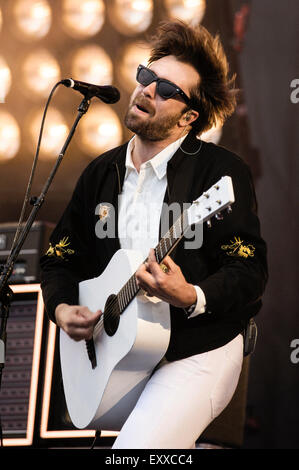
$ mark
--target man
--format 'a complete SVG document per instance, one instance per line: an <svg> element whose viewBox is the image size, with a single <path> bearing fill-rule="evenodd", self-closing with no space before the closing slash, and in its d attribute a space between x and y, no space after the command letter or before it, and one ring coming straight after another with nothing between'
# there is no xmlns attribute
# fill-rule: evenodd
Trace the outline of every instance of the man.
<svg viewBox="0 0 299 470"><path fill-rule="evenodd" d="M261 238L254 191L249 170L239 157L225 149L199 140L198 136L218 121L223 122L234 110L235 100L232 82L228 78L228 65L219 40L213 37L202 27L192 28L180 22L161 24L153 41L153 48L148 67L139 66L137 73L137 87L133 92L124 123L135 134L129 143L108 152L93 161L81 175L71 201L52 235L50 249L42 259L42 287L46 308L50 318L75 341L91 338L93 329L102 312L92 312L85 306L78 306L78 282L100 276L118 248L139 249L148 259L137 271L136 278L148 301L164 301L171 313L171 338L165 357L157 367L115 442L114 448L191 448L204 429L228 404L237 386L243 358L243 332L250 318L258 312L267 277L266 246ZM164 269L158 264L152 249L159 240L163 204L192 202L224 175L231 175L236 199L232 212L221 221L214 220L211 228L204 227L202 247L189 250L182 240L164 261ZM107 204L112 204L116 213L116 237L97 237L95 227ZM95 207L100 207L100 213L95 214ZM150 231L147 224L151 220Z"/></svg>

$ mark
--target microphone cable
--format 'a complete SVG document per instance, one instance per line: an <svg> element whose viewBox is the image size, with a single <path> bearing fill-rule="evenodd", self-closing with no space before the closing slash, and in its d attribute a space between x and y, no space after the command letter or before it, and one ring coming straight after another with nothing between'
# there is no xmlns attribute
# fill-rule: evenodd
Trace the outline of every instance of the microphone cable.
<svg viewBox="0 0 299 470"><path fill-rule="evenodd" d="M11 249L11 253L12 253L17 243L19 235L21 230L21 226L24 220L25 211L29 200L33 181L35 173L39 155L42 138L46 116L50 102L52 98L54 93L58 87L58 86L62 84L62 81L60 81L55 84L50 93L46 103L42 119L41 124L37 146L36 152L32 166L30 175L21 212L18 223L17 228L12 245Z"/></svg>

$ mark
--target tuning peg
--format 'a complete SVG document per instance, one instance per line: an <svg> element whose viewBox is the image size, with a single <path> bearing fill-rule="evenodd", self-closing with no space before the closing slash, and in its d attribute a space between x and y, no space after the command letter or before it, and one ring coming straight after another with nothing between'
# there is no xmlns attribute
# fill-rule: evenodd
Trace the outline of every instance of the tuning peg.
<svg viewBox="0 0 299 470"><path fill-rule="evenodd" d="M223 220L224 217L223 216L221 212L217 213L216 212L215 218L218 220Z"/></svg>
<svg viewBox="0 0 299 470"><path fill-rule="evenodd" d="M232 211L232 209L230 205L227 207L227 213L231 213Z"/></svg>
<svg viewBox="0 0 299 470"><path fill-rule="evenodd" d="M203 193L203 196L207 198L207 199L211 196L207 193Z"/></svg>
<svg viewBox="0 0 299 470"><path fill-rule="evenodd" d="M207 227L209 228L213 227L212 226L211 220L208 220L207 223Z"/></svg>

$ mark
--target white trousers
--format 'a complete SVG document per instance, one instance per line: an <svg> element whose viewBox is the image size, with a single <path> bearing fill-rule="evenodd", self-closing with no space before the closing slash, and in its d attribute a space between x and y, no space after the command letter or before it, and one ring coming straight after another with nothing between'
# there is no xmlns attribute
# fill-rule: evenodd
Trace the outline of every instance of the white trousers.
<svg viewBox="0 0 299 470"><path fill-rule="evenodd" d="M147 384L136 405L120 432L113 445L112 449L189 449L194 448L195 442L204 430L216 416L218 416L231 400L237 386L243 362L243 335L239 335L229 343L217 349L173 362L169 362L164 359Z"/></svg>

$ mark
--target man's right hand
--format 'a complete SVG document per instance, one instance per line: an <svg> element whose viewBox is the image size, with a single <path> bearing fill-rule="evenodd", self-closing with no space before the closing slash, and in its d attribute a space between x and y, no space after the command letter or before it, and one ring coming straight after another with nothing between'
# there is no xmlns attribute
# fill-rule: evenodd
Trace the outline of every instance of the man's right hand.
<svg viewBox="0 0 299 470"><path fill-rule="evenodd" d="M97 322L102 314L102 311L92 312L86 307L77 305L73 306L66 304L60 304L56 307L55 314L57 326L63 329L73 340L78 341L85 339L86 340L91 339L92 337L94 327Z"/></svg>

